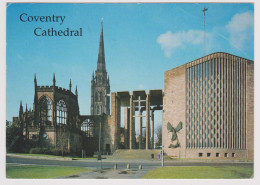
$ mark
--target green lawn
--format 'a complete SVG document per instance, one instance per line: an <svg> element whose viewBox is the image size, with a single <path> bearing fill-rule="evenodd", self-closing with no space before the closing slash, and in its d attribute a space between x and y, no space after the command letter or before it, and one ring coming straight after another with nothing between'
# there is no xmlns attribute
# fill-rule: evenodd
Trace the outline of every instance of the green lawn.
<svg viewBox="0 0 260 185"><path fill-rule="evenodd" d="M168 167L158 168L151 171L146 174L141 178L146 179L197 179L235 179L252 178L253 174L253 168L249 167L221 167L199 166L194 166L192 167Z"/></svg>
<svg viewBox="0 0 260 185"><path fill-rule="evenodd" d="M16 155L29 156L39 157L54 158L64 158L77 160L81 160L83 159L79 157L67 156L64 157L60 156L51 155L43 154L36 154L20 153L9 153L12 154ZM95 157L88 157L86 158L82 158L84 159L95 159Z"/></svg>
<svg viewBox="0 0 260 185"><path fill-rule="evenodd" d="M16 155L29 156L33 156L42 157L57 158L62 158L62 156L49 155L45 154L35 154L21 153L9 153L12 154ZM66 158L72 158L70 157L63 157Z"/></svg>
<svg viewBox="0 0 260 185"><path fill-rule="evenodd" d="M87 171L89 171L89 169L88 168L78 167L74 167L54 166L50 166L30 165L19 165L7 164L6 169L6 177L9 178L15 178L36 179L55 178L64 176L69 175L71 175Z"/></svg>

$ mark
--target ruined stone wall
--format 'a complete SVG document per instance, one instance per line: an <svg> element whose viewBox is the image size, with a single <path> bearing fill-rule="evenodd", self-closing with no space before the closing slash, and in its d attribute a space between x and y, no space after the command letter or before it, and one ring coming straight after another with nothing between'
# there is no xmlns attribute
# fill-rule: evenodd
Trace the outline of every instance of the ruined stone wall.
<svg viewBox="0 0 260 185"><path fill-rule="evenodd" d="M109 115L110 116L106 116L103 122L102 137L103 137L102 142L102 150L105 154L107 152L106 149L106 145L108 145L109 143L110 148L110 152L112 152L114 139L113 140L112 133L113 135L111 128L112 130L111 116Z"/></svg>
<svg viewBox="0 0 260 185"><path fill-rule="evenodd" d="M106 145L109 144L110 146L110 150L112 153L118 148L120 140L120 100L117 98L116 93L111 93L111 115L107 116L107 120L104 126L103 137L103 151L106 151Z"/></svg>

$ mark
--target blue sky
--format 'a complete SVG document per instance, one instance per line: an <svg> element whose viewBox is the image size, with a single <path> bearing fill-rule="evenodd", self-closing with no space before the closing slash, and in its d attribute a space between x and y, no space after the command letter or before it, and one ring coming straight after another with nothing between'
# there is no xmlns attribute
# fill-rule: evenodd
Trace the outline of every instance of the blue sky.
<svg viewBox="0 0 260 185"><path fill-rule="evenodd" d="M61 87L68 88L70 79L72 79L72 89L75 90L75 85L78 85L80 114L90 114L90 83L92 73L96 68L100 30L100 19L104 17L104 34L106 65L110 80L112 92L130 90L149 89L164 89L164 72L205 55L203 44L203 14L201 10L205 7L209 8L206 17L206 54L220 51L229 53L254 60L254 4L229 4L225 3L219 4L184 4L180 3L160 4L20 4L9 4L7 8L7 108L7 119L11 120L13 115L17 117L20 99L30 107L33 107L34 86L33 81L34 73L37 74L38 85L52 85L52 78L54 71L56 75L56 84ZM36 27L40 27L44 29L52 28L64 30L68 27L72 29L83 28L83 37L36 37L33 32ZM50 15L66 16L63 24L56 23L28 22L21 22L19 18L23 12L33 16ZM157 121L160 122L160 116Z"/></svg>

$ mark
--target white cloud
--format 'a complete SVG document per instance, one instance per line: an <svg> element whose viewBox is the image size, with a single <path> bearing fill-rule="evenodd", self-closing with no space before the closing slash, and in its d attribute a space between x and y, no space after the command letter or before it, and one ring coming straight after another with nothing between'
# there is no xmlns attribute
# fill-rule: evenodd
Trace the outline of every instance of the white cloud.
<svg viewBox="0 0 260 185"><path fill-rule="evenodd" d="M190 30L186 32L185 31L173 33L171 31L167 31L167 32L160 35L157 39L157 44L158 42L161 46L162 51L163 50L166 57L170 57L175 48L176 50L177 48L186 46L188 44L198 45L203 44L203 40L204 36L203 35L203 31L199 30ZM207 38L211 35L207 33L206 36Z"/></svg>
<svg viewBox="0 0 260 185"><path fill-rule="evenodd" d="M228 31L230 35L230 44L241 49L245 44L246 41L253 37L254 21L254 17L253 13L249 12L244 12L246 13L236 14L234 15L231 20L226 26L226 28Z"/></svg>

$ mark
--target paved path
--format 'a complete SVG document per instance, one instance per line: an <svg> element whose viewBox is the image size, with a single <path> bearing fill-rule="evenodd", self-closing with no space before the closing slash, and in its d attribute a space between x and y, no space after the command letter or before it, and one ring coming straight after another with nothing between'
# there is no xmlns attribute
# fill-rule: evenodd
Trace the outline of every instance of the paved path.
<svg viewBox="0 0 260 185"><path fill-rule="evenodd" d="M96 169L96 168L91 171L77 174L78 175L73 175L61 177L59 179L69 178L76 179L139 179L143 176L148 172L157 167L152 167L154 168L145 168L141 170L137 169L116 169L110 168Z"/></svg>

